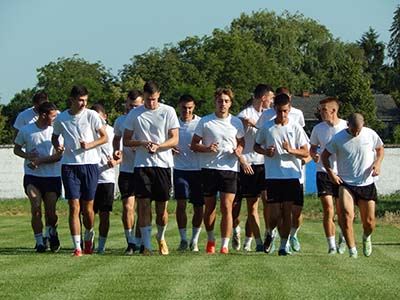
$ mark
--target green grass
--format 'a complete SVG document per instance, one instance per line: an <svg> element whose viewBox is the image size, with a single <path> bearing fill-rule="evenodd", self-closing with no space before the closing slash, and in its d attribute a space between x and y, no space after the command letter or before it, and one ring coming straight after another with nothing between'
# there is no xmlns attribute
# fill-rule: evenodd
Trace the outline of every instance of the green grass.
<svg viewBox="0 0 400 300"><path fill-rule="evenodd" d="M171 254L165 257L158 256L144 257L137 255L130 257L123 256L125 241L121 221L121 201L116 201L111 220L111 229L108 241L106 254L102 256L96 255L71 258L72 246L68 228L67 215L68 207L64 201L60 201L58 207L60 217L59 228L62 250L57 254L48 253L38 254L33 250L34 240L30 226L29 205L26 200L0 201L0 299L269 299L398 299L398 282L400 278L400 247L399 194L383 198L377 209L378 214L386 217L379 218L373 237L373 254L368 259L362 255L361 242L361 226L357 218L355 227L360 259L354 260L345 255L328 256L321 220L321 205L316 197L307 197L305 207L305 219L299 235L302 248L300 253L287 257L257 253L232 252L226 256L204 254L206 235L203 229L200 242L202 252L198 254L188 252L180 254L174 251L180 242L174 215L174 202L171 200L167 240ZM247 213L243 207L243 217ZM387 219L388 213L392 219Z"/></svg>

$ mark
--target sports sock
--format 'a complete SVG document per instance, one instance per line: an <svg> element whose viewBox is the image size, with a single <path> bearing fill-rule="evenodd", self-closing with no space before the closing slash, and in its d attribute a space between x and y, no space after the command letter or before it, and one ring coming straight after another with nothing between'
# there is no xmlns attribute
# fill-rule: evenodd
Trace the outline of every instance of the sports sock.
<svg viewBox="0 0 400 300"><path fill-rule="evenodd" d="M35 239L36 241L36 245L44 245L43 238L43 234L41 233L37 233L39 234L34 234Z"/></svg>
<svg viewBox="0 0 400 300"><path fill-rule="evenodd" d="M356 247L351 247L353 248L349 248L349 254L351 255L355 253L357 253L357 251Z"/></svg>
<svg viewBox="0 0 400 300"><path fill-rule="evenodd" d="M179 229L179 232L181 240L186 241L187 241L187 232L186 228L183 228Z"/></svg>
<svg viewBox="0 0 400 300"><path fill-rule="evenodd" d="M168 225L160 226L162 225L157 225L157 240L165 240L165 234L167 226Z"/></svg>
<svg viewBox="0 0 400 300"><path fill-rule="evenodd" d="M211 231L207 231L208 241L211 241L209 242L215 241L215 237L214 232L212 229Z"/></svg>
<svg viewBox="0 0 400 300"><path fill-rule="evenodd" d="M336 249L336 241L335 236L331 236L326 238L328 243L328 248L331 249Z"/></svg>
<svg viewBox="0 0 400 300"><path fill-rule="evenodd" d="M258 245L262 245L263 243L261 238L257 238L255 239L256 241L257 246Z"/></svg>
<svg viewBox="0 0 400 300"><path fill-rule="evenodd" d="M140 237L134 237L133 240L134 240L134 244L139 247L140 247L140 246L142 243L142 238Z"/></svg>
<svg viewBox="0 0 400 300"><path fill-rule="evenodd" d="M151 226L147 226L145 227L141 227L140 229L142 238L142 242L145 248L149 250L151 250L151 242L150 240L152 227Z"/></svg>
<svg viewBox="0 0 400 300"><path fill-rule="evenodd" d="M84 240L87 241L93 241L94 237L94 230L93 228L89 229L86 229L85 227Z"/></svg>
<svg viewBox="0 0 400 300"><path fill-rule="evenodd" d="M228 248L229 246L229 242L230 238L221 238L221 248Z"/></svg>
<svg viewBox="0 0 400 300"><path fill-rule="evenodd" d="M192 235L191 242L194 243L198 243L199 235L200 237L201 227L193 227L192 230Z"/></svg>
<svg viewBox="0 0 400 300"><path fill-rule="evenodd" d="M251 247L252 239L252 237L248 237L246 236L245 238L243 247L246 248L247 248Z"/></svg>
<svg viewBox="0 0 400 300"><path fill-rule="evenodd" d="M49 234L55 236L53 235L57 235L57 226L51 226L49 232Z"/></svg>
<svg viewBox="0 0 400 300"><path fill-rule="evenodd" d="M233 228L233 232L236 236L236 234L239 235L240 235L241 229L239 225Z"/></svg>
<svg viewBox="0 0 400 300"><path fill-rule="evenodd" d="M99 235L98 240L98 249L96 250L100 251L104 251L105 250L105 246L107 238L108 237L104 237Z"/></svg>
<svg viewBox="0 0 400 300"><path fill-rule="evenodd" d="M290 231L290 235L291 237L296 236L297 236L298 230L301 228L297 227L299 228L292 227Z"/></svg>
<svg viewBox="0 0 400 300"><path fill-rule="evenodd" d="M51 226L45 226L45 230L44 237L50 237L50 232Z"/></svg>
<svg viewBox="0 0 400 300"><path fill-rule="evenodd" d="M134 233L132 229L125 229L124 232L125 230L125 234L127 242L131 244L132 243L134 243L134 237L133 235Z"/></svg>
<svg viewBox="0 0 400 300"><path fill-rule="evenodd" d="M76 250L81 250L81 236L79 235L72 235L72 239L75 251Z"/></svg>
<svg viewBox="0 0 400 300"><path fill-rule="evenodd" d="M287 243L288 243L288 239L281 238L280 243L280 245L279 250L286 249Z"/></svg>

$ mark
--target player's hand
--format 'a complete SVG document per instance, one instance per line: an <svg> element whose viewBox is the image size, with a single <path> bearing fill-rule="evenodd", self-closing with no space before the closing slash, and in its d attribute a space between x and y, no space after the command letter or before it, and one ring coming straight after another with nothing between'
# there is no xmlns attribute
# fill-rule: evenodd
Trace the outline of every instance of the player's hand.
<svg viewBox="0 0 400 300"><path fill-rule="evenodd" d="M27 159L32 160L36 159L37 157L38 159L39 154L37 150L36 149L32 149L31 151L26 154L28 155Z"/></svg>
<svg viewBox="0 0 400 300"><path fill-rule="evenodd" d="M266 153L266 156L271 157L273 157L276 151L275 146L270 146L265 149Z"/></svg>
<svg viewBox="0 0 400 300"><path fill-rule="evenodd" d="M150 143L146 148L150 154L155 154L159 147L159 145L154 143Z"/></svg>
<svg viewBox="0 0 400 300"><path fill-rule="evenodd" d="M285 149L289 154L291 150L291 148L289 142L286 140L284 140L282 144L282 148Z"/></svg>
<svg viewBox="0 0 400 300"><path fill-rule="evenodd" d="M116 160L115 160L110 156L106 158L108 159L107 163L108 167L111 168L115 167L117 164Z"/></svg>
<svg viewBox="0 0 400 300"><path fill-rule="evenodd" d="M331 180L334 184L339 185L343 183L342 179L337 175L333 173L332 173L330 174L329 175Z"/></svg>
<svg viewBox="0 0 400 300"><path fill-rule="evenodd" d="M174 155L178 155L180 152L180 150L178 146L174 146L176 147L171 148L172 152ZM190 145L189 146L190 148Z"/></svg>
<svg viewBox="0 0 400 300"><path fill-rule="evenodd" d="M57 153L59 154L63 154L65 150L65 149L63 145L59 145L56 150Z"/></svg>
<svg viewBox="0 0 400 300"><path fill-rule="evenodd" d="M236 157L240 158L242 154L242 150L244 149L240 148L241 149L235 148L237 149L233 149L233 153Z"/></svg>
<svg viewBox="0 0 400 300"><path fill-rule="evenodd" d="M113 159L117 161L121 159L122 157L122 151L118 150L117 150L115 151L114 151L113 155Z"/></svg>
<svg viewBox="0 0 400 300"><path fill-rule="evenodd" d="M208 148L210 153L211 152L218 152L218 148L219 144L218 142L216 143L212 143Z"/></svg>
<svg viewBox="0 0 400 300"><path fill-rule="evenodd" d="M314 162L318 163L320 160L320 154L318 153L316 153L312 155L312 158Z"/></svg>
<svg viewBox="0 0 400 300"><path fill-rule="evenodd" d="M381 170L380 165L374 163L372 167L372 176L374 177L380 175Z"/></svg>
<svg viewBox="0 0 400 300"><path fill-rule="evenodd" d="M80 142L81 149L86 150L90 149L89 144L90 143L87 143L81 139L79 139L79 144Z"/></svg>
<svg viewBox="0 0 400 300"><path fill-rule="evenodd" d="M242 160L239 160L241 164L241 167L246 175L254 175L254 171L251 166L252 165L248 164L243 158L243 162Z"/></svg>

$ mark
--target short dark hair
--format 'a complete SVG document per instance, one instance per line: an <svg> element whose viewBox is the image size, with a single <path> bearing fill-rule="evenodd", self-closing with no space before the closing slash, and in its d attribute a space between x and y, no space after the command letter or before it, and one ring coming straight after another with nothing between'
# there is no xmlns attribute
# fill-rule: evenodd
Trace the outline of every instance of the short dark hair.
<svg viewBox="0 0 400 300"><path fill-rule="evenodd" d="M36 92L32 99L32 102L35 103L39 103L44 101L48 101L48 95L43 91L40 91Z"/></svg>
<svg viewBox="0 0 400 300"><path fill-rule="evenodd" d="M45 113L47 115L52 111L57 110L57 108L55 104L51 102L46 102L48 101L41 103L38 108L39 115L40 114Z"/></svg>
<svg viewBox="0 0 400 300"><path fill-rule="evenodd" d="M274 103L274 107L283 106L289 104L290 104L290 96L284 93L282 93L275 96Z"/></svg>
<svg viewBox="0 0 400 300"><path fill-rule="evenodd" d="M284 86L280 86L282 87L278 87L276 90L276 94L286 94L290 96L290 92L289 88L288 88Z"/></svg>
<svg viewBox="0 0 400 300"><path fill-rule="evenodd" d="M182 95L179 99L179 102L177 103L181 103L194 102L195 104L195 101L193 97L194 96L192 96L188 94L186 94Z"/></svg>
<svg viewBox="0 0 400 300"><path fill-rule="evenodd" d="M89 93L86 87L80 85L76 85L71 89L70 96L71 97L75 99L78 99L79 97L88 95Z"/></svg>
<svg viewBox="0 0 400 300"><path fill-rule="evenodd" d="M137 90L132 90L130 91L129 92L127 98L133 101L137 99L138 97L142 97L143 95L143 93L141 91Z"/></svg>
<svg viewBox="0 0 400 300"><path fill-rule="evenodd" d="M158 85L155 81L150 80L145 83L143 90L145 93L152 94L159 92L160 92L160 89Z"/></svg>
<svg viewBox="0 0 400 300"><path fill-rule="evenodd" d="M234 94L232 90L228 88L219 88L215 91L214 96L215 98L219 97L223 94L227 95L230 99L232 101L233 101L234 95Z"/></svg>
<svg viewBox="0 0 400 300"><path fill-rule="evenodd" d="M264 84L258 84L255 89L254 92L254 98L258 99L262 97L269 92L273 91L271 86Z"/></svg>
<svg viewBox="0 0 400 300"><path fill-rule="evenodd" d="M340 104L339 100L337 98L333 97L328 97L323 99L318 103L320 104L324 104L334 102L339 106Z"/></svg>
<svg viewBox="0 0 400 300"><path fill-rule="evenodd" d="M103 112L101 113L106 114L105 107L104 108L103 104L99 103L96 103L92 105L91 109L97 112L98 113Z"/></svg>

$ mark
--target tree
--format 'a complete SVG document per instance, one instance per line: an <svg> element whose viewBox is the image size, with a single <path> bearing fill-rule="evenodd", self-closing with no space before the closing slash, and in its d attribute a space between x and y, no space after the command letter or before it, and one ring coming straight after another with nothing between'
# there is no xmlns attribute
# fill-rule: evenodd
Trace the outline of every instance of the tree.
<svg viewBox="0 0 400 300"><path fill-rule="evenodd" d="M377 33L371 26L368 31L363 34L361 38L357 43L360 48L363 49L365 57L367 61L367 65L366 70L371 76L372 80L371 87L375 90L383 91L384 87L384 82L383 84L384 76L384 65L383 67L384 59L384 54L385 46L383 42L378 42L379 35Z"/></svg>
<svg viewBox="0 0 400 300"><path fill-rule="evenodd" d="M400 4L396 9L394 13L393 21L390 29L391 35L390 40L388 46L388 56L392 59L393 65L396 69L400 69Z"/></svg>
<svg viewBox="0 0 400 300"><path fill-rule="evenodd" d="M13 135L12 136L12 131L10 130L8 125L7 122L8 118L3 114L4 105L0 105L0 144L11 144Z"/></svg>

